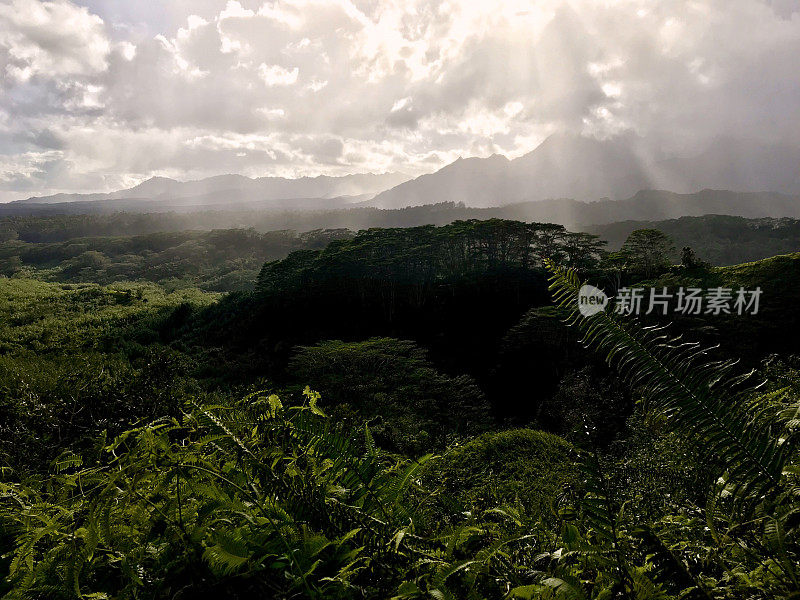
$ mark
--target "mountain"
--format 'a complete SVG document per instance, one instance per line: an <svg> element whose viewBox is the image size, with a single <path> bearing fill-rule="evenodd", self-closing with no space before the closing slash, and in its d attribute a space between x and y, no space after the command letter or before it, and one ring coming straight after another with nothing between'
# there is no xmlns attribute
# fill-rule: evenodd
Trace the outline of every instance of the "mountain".
<svg viewBox="0 0 800 600"><path fill-rule="evenodd" d="M371 195L395 186L407 180L408 176L401 173L371 174L355 174L337 177L323 176L292 179L276 177L251 178L233 174L216 176L194 181L182 181L161 177L153 177L131 188L105 194L59 194L43 197L34 197L17 201L13 204L49 204L69 202L93 202L103 200L158 200L164 202L180 201L178 205L225 205L234 200L241 202L251 201L256 202L285 200L296 198L335 198Z"/></svg>
<svg viewBox="0 0 800 600"><path fill-rule="evenodd" d="M625 221L654 221L679 218L684 216L729 215L749 218L780 217L800 218L800 195L790 195L773 192L737 192L705 189L690 195L660 190L641 190L629 198L621 200L605 200L594 202L584 202L568 199L558 199L526 202L494 208L480 209L493 217L531 221L560 223L570 228L581 228Z"/></svg>
<svg viewBox="0 0 800 600"><path fill-rule="evenodd" d="M384 209L449 201L463 202L469 206L486 207L531 200L569 198L580 201L594 201L602 198L625 199L644 189L666 189L681 193L689 193L708 188L742 191L770 191L792 194L800 194L800 147L759 145L732 138L720 138L698 153L688 152L679 156L665 157L644 139L629 135L603 140L574 135L552 135L531 152L513 160L496 155L486 158L460 159L434 173L421 176L378 194L369 204Z"/></svg>
<svg viewBox="0 0 800 600"><path fill-rule="evenodd" d="M156 201L171 207L205 207L224 208L234 204L259 203L260 208L292 208L291 199L331 199L330 204L318 203L320 208L332 208L361 200L361 205L382 208L399 208L449 202L461 202L471 207L497 207L521 202L568 198L580 202L590 202L605 198L620 200L633 197L639 190L670 190L676 193L693 193L703 189L800 194L800 146L758 144L731 137L717 139L703 149L687 151L677 155L665 156L650 141L630 134L604 140L569 134L557 134L549 137L531 152L513 160L497 154L484 158L461 158L435 172L412 179L401 173L306 177L294 179L275 177L250 178L232 173L188 182L155 176L132 188L106 194L61 194L18 201L12 204L31 205L128 200L123 209L112 202L108 209L139 211L154 210ZM564 206L550 208L558 214L570 210L570 203L560 201Z"/></svg>
<svg viewBox="0 0 800 600"><path fill-rule="evenodd" d="M493 155L487 158L461 158L432 174L424 175L379 194L368 204L382 208L397 208L444 202L464 202L471 206L488 206L504 204L518 197L511 188L509 165L511 161L501 155Z"/></svg>

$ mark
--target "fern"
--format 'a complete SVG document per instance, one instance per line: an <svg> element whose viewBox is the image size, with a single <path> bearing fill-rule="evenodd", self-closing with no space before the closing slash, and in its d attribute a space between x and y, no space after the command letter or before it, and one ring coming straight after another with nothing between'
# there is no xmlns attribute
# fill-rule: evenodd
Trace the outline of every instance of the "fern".
<svg viewBox="0 0 800 600"><path fill-rule="evenodd" d="M586 319L577 312L577 297L581 283L574 270L566 270L548 261L547 266L551 273L551 288L557 305L569 312L568 322L582 330L584 343L605 353L608 362L614 365L631 386L641 391L648 409L662 414L671 426L692 438L725 464L727 471L723 477L724 489L743 503L756 500L779 486L785 465L794 452L794 437L781 439L773 434L780 425L774 415L764 414L774 407L767 401L743 402L742 377L733 375L733 362L714 362L707 358L708 352L697 345L669 338L662 327L639 327L605 311ZM773 428L765 428L764 423L767 416L773 416Z"/></svg>
<svg viewBox="0 0 800 600"><path fill-rule="evenodd" d="M385 597L393 587L386 574L417 557L427 555L435 544L415 534L416 514L403 500L413 486L422 463L397 461L367 442L367 453L355 434L334 429L317 405L318 395L306 389L306 405L286 408L275 395L257 394L230 405L206 406L190 402L182 422L166 419L129 430L107 444L99 462L86 465L77 456L65 455L56 461L52 475L46 480L0 486L0 520L12 525L17 540L10 566L11 598L35 595L52 587L68 597L113 597L172 596L190 574L205 573L214 581L241 581L243 586L262 586L269 596L338 597L355 586L378 588Z"/></svg>
<svg viewBox="0 0 800 600"><path fill-rule="evenodd" d="M735 596L753 594L754 580L765 582L779 598L796 593L798 586L798 548L796 535L789 544L786 532L797 528L790 515L799 514L795 465L798 404L787 404L785 389L759 395L742 385L746 377L733 375L734 363L710 361L706 350L668 337L663 327L640 327L606 311L584 319L577 310L577 297L581 284L575 272L548 264L555 301L567 314L567 322L582 330L584 343L605 353L606 358L643 397L645 408L727 466L707 504L705 529L691 520L671 533L673 544L664 542L654 526L641 523L628 532L617 524L607 488L602 485L595 468L597 461L582 460L587 479L587 496L581 504L586 520L603 538L610 539L617 564L626 570L626 587L636 598L662 597L665 588L692 599L707 599L706 581L695 576L673 549L687 549L687 537L709 532L714 541L698 541L694 553L706 554L705 561L719 561L725 577L716 583L722 589L736 590ZM636 547L647 555L647 568L624 566L619 539L627 540L629 555ZM745 512L730 512L731 500ZM579 549L578 553L599 549L596 544ZM728 508L719 512L720 503Z"/></svg>

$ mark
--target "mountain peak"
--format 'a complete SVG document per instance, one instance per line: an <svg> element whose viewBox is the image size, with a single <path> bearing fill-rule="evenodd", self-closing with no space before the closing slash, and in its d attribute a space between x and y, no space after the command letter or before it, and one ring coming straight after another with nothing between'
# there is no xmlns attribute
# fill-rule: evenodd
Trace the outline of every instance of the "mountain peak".
<svg viewBox="0 0 800 600"><path fill-rule="evenodd" d="M696 149L686 151L681 157L666 160L659 150L659 145L633 133L602 139L567 131L552 134L530 152L510 161L502 155L493 155L487 158L460 158L432 174L422 176L375 196L374 205L385 209L439 202L464 202L467 206L486 207L532 200L567 198L584 201L593 201L603 197L614 199L629 198L639 190L668 189L678 193L693 193L705 188L745 191L775 191L787 194L800 193L800 180L795 173L800 160L800 148L779 149L776 145L765 147L745 142L710 147L701 152Z"/></svg>
<svg viewBox="0 0 800 600"><path fill-rule="evenodd" d="M332 199L344 197L370 196L408 180L408 175L392 172L380 174L353 174L336 177L324 176L295 178L273 177L262 177L254 179L240 174L222 174L197 180L181 181L161 176L153 176L130 188L109 193L89 194L60 194L38 198L31 198L23 202L29 204L97 200L132 200L168 202L180 205L225 206L234 202L265 201L287 202L293 199Z"/></svg>
<svg viewBox="0 0 800 600"><path fill-rule="evenodd" d="M161 183L178 183L178 181L174 179L160 176L152 176L145 180L136 186L135 187L141 186L146 184Z"/></svg>
<svg viewBox="0 0 800 600"><path fill-rule="evenodd" d="M145 190L162 189L168 186L179 184L179 181L173 179L159 176L152 176L131 188L127 191L140 190Z"/></svg>

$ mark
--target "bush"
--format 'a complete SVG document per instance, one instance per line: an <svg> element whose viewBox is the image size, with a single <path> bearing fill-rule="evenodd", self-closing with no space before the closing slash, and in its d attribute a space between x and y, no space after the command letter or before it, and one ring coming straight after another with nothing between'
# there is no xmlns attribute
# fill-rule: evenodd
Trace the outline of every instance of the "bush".
<svg viewBox="0 0 800 600"><path fill-rule="evenodd" d="M573 447L560 437L547 433L530 429L516 429L495 433L486 433L459 447L455 447L438 460L431 462L425 473L432 484L439 483L468 510L481 510L518 501L532 514L547 515L554 500L566 486L576 481L577 471L572 455Z"/></svg>
<svg viewBox="0 0 800 600"><path fill-rule="evenodd" d="M166 348L151 347L137 361L129 362L123 357L89 353L54 358L0 357L0 464L13 467L29 474L44 469L49 461L66 448L78 449L92 443L97 435L104 430L113 436L139 420L178 414L187 389L191 384L184 377L189 365L181 354Z"/></svg>
<svg viewBox="0 0 800 600"><path fill-rule="evenodd" d="M390 338L373 338L362 342L325 341L313 346L299 348L290 362L290 371L297 379L308 382L322 394L323 401L337 418L359 423L365 418L372 419L371 427L376 440L382 447L410 455L420 455L433 448L443 448L458 435L472 435L486 430L492 421L483 393L468 376L451 377L438 372L428 359L425 351L412 342Z"/></svg>
<svg viewBox="0 0 800 600"><path fill-rule="evenodd" d="M12 559L0 591L14 599L141 598L247 599L252 598L388 598L396 590L413 556L433 552L433 542L406 533L417 519L403 498L415 483L420 465L385 457L368 442L366 454L352 433L333 432L316 404L317 395L306 388L304 406L284 408L276 395L252 394L239 403L205 408L195 401L186 404L181 420L164 418L120 434L109 443L104 435L97 440L102 450L93 461L68 452L58 457L48 477L4 478L9 473L0 470L0 553Z"/></svg>

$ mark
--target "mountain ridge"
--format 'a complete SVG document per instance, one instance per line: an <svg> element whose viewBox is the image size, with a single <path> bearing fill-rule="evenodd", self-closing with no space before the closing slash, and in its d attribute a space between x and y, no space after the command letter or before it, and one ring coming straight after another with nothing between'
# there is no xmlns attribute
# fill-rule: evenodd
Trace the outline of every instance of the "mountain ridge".
<svg viewBox="0 0 800 600"><path fill-rule="evenodd" d="M410 178L405 173L369 173L332 176L301 177L294 179L278 177L264 177L252 178L237 174L223 174L195 180L184 181L158 176L151 177L133 187L108 193L68 194L63 193L17 200L7 204L51 204L65 202L129 199L143 198L152 199L174 199L217 194L221 195L236 192L245 192L251 195L253 200L284 200L288 198L330 198L373 194L393 186ZM217 202L225 205L227 199L221 196Z"/></svg>
<svg viewBox="0 0 800 600"><path fill-rule="evenodd" d="M706 147L667 157L642 138L629 134L603 140L574 134L556 134L547 138L532 151L512 160L498 153L487 157L461 157L436 171L413 178L401 173L305 177L294 179L275 177L252 178L236 174L225 174L192 181L183 181L162 177L152 177L131 188L105 194L60 194L15 201L9 205L22 206L128 200L127 210L153 210L155 201L176 207L198 206L220 208L243 203L258 203L263 209L289 207L291 199L316 199L315 208L337 208L349 203L380 208L397 208L452 202L478 208L497 207L531 201L546 202L561 199L590 202L600 199L627 200L642 190L667 190L679 194L693 193L706 189L753 193L767 191L791 195L800 194L800 147L776 144L760 144L733 138L719 138ZM309 203L298 202L298 209Z"/></svg>
<svg viewBox="0 0 800 600"><path fill-rule="evenodd" d="M606 197L619 200L628 198L642 189L660 189L689 194L704 189L722 189L745 192L772 191L789 194L800 194L800 147L777 144L765 145L734 138L713 141L708 147L668 157L644 139L630 134L604 140L573 134L553 134L530 152L512 160L498 161L491 157L470 162L468 173L463 159L434 172L411 179L376 195L370 204L382 208L397 208L435 202L462 201L469 206L485 207L518 202L568 198L583 201L591 201Z"/></svg>

